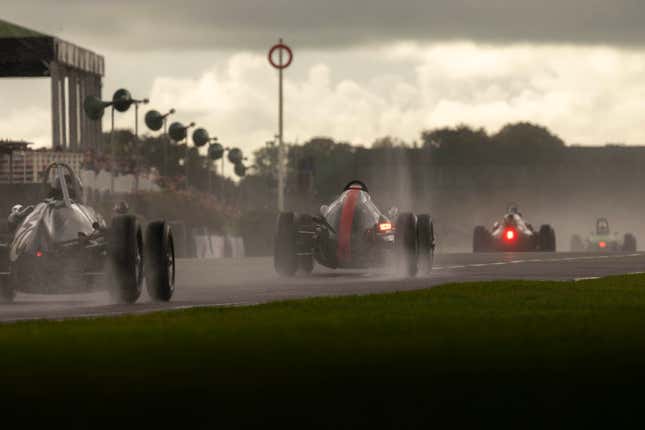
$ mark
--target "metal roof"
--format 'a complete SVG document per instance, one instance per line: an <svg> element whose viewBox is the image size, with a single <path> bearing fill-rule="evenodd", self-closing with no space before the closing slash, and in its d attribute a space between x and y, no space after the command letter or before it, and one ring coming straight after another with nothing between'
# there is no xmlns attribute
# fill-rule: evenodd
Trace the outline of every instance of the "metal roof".
<svg viewBox="0 0 645 430"><path fill-rule="evenodd" d="M50 76L49 65L55 62L77 70L101 76L105 74L105 64L104 57L86 49L54 37L0 19L0 77L43 77Z"/></svg>
<svg viewBox="0 0 645 430"><path fill-rule="evenodd" d="M23 151L27 149L30 143L22 141L16 141L0 140L0 154L9 154L15 151Z"/></svg>

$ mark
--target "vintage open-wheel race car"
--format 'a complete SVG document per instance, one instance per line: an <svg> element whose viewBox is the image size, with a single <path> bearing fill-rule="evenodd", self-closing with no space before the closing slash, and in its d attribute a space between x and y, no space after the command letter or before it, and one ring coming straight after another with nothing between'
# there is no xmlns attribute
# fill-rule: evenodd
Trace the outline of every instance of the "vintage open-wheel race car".
<svg viewBox="0 0 645 430"><path fill-rule="evenodd" d="M173 234L166 221L152 221L147 226L144 234L136 216L127 213L127 204L119 205L109 226L101 215L92 208L82 203L82 190L80 180L68 165L61 163L53 163L45 170L43 180L44 196L41 202L32 206L14 205L9 216L5 240L0 243L0 301L12 302L17 292L47 294L90 292L99 289L107 289L115 303L134 303L140 298L144 282L150 298L157 301L170 301L175 289L175 260Z"/></svg>

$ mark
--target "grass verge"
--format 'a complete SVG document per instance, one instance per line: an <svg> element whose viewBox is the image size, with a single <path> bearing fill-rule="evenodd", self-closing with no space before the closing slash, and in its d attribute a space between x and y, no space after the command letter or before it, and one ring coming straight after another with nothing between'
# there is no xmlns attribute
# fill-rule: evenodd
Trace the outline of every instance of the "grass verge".
<svg viewBox="0 0 645 430"><path fill-rule="evenodd" d="M261 425L276 420L301 427L420 427L446 416L455 422L495 418L526 423L545 423L555 416L575 422L611 417L613 422L638 419L645 372L645 275L637 275L576 282L537 282L515 281L447 285L415 292L289 301L250 307L197 309L126 317L54 322L25 322L0 326L0 409L6 418L65 420L66 425L83 427L123 420L209 427L214 422L229 427Z"/></svg>

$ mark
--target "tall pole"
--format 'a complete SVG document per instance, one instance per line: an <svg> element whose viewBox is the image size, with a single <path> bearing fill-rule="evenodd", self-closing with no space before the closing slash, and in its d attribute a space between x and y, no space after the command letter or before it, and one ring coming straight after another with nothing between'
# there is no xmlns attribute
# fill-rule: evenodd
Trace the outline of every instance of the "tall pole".
<svg viewBox="0 0 645 430"><path fill-rule="evenodd" d="M137 193L139 189L138 156L138 127L138 113L139 103L135 101L135 130L134 153L134 170L135 180L134 189L135 193Z"/></svg>
<svg viewBox="0 0 645 430"><path fill-rule="evenodd" d="M116 163L115 146L113 141L113 137L115 120L115 110L113 105L111 108L111 129L109 139L109 143L111 150L111 181L110 190L113 195L115 188L115 179Z"/></svg>
<svg viewBox="0 0 645 430"><path fill-rule="evenodd" d="M283 69L287 68L291 63L293 59L293 54L291 48L283 43L283 39L279 39L279 43L270 48L268 55L268 60L271 65L279 71L278 105L278 166L277 170L278 176L278 210L283 211L285 207L285 198L284 194L285 190L286 175L285 150L284 146L283 125ZM273 54L278 50L278 63L273 58ZM283 57L286 51L287 58Z"/></svg>
<svg viewBox="0 0 645 430"><path fill-rule="evenodd" d="M208 180L209 186L209 192L212 196L213 192L212 180L213 172L213 163L211 159L209 157L208 160L208 176L209 182Z"/></svg>
<svg viewBox="0 0 645 430"><path fill-rule="evenodd" d="M9 171L10 169L9 178L9 184L13 184L14 170L14 164L13 149L10 148L9 151Z"/></svg>
<svg viewBox="0 0 645 430"><path fill-rule="evenodd" d="M163 117L163 129L164 127L163 136L163 173L162 175L167 177L168 175L168 170L167 163L168 153L169 137L167 131L167 117Z"/></svg>
<svg viewBox="0 0 645 430"><path fill-rule="evenodd" d="M279 68L279 129L278 136L279 134L278 149L278 211L284 211L284 194L285 176L284 155L283 132L283 68ZM279 48L279 64L283 65L283 50ZM280 38L279 44L283 45L283 40Z"/></svg>
<svg viewBox="0 0 645 430"><path fill-rule="evenodd" d="M186 150L184 160L185 175L186 181L186 187L188 190L190 186L189 177L189 171L188 162L189 156L189 152L188 133L185 140L186 144Z"/></svg>

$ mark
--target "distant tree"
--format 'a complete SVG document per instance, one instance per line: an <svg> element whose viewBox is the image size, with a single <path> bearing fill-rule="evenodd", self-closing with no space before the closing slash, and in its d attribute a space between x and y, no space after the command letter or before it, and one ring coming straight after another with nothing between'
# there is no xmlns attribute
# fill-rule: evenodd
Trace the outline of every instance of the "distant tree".
<svg viewBox="0 0 645 430"><path fill-rule="evenodd" d="M436 162L466 163L481 159L489 148L491 139L483 128L476 129L466 125L462 124L455 127L447 127L423 131L421 136L424 149L431 151L432 157Z"/></svg>
<svg viewBox="0 0 645 430"><path fill-rule="evenodd" d="M389 136L378 138L372 143L372 148L376 149L383 148L408 147L407 146L406 142L398 138Z"/></svg>
<svg viewBox="0 0 645 430"><path fill-rule="evenodd" d="M565 142L559 137L553 134L545 127L527 122L519 122L505 125L499 132L492 136L492 140L496 143L507 145L521 145L525 147L560 148L565 147Z"/></svg>
<svg viewBox="0 0 645 430"><path fill-rule="evenodd" d="M275 176L277 170L278 158L278 147L274 144L268 144L253 152L255 163L255 174L265 177Z"/></svg>
<svg viewBox="0 0 645 430"><path fill-rule="evenodd" d="M313 191L323 199L328 199L334 196L343 182L353 179L355 168L355 159L354 155L356 147L348 143L338 142L326 137L314 137L302 145L292 147L289 152L289 161L290 171L294 179L292 183L299 183L298 177L303 173L298 170L304 168L311 171L313 176Z"/></svg>
<svg viewBox="0 0 645 430"><path fill-rule="evenodd" d="M518 122L520 123L509 124L505 126L497 133L492 138L499 159L517 163L532 163L538 160L556 159L560 157L565 146L564 141L556 135L552 133L546 128L542 126L526 122Z"/></svg>
<svg viewBox="0 0 645 430"><path fill-rule="evenodd" d="M441 148L446 149L450 147L455 147L464 148L489 143L491 139L483 128L476 129L464 124L453 127L446 127L430 130L423 131L421 135L424 147L437 148Z"/></svg>

